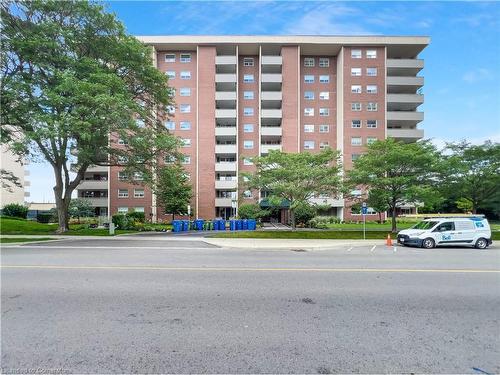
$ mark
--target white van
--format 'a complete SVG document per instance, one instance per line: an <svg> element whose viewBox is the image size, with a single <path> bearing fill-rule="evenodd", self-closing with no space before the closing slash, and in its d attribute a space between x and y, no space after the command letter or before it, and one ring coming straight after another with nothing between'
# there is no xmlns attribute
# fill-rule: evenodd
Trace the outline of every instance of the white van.
<svg viewBox="0 0 500 375"><path fill-rule="evenodd" d="M438 217L425 219L409 229L403 230L398 233L397 242L403 245L412 245L430 249L438 245L471 245L479 249L483 249L492 244L490 227L486 218L477 216L471 217Z"/></svg>

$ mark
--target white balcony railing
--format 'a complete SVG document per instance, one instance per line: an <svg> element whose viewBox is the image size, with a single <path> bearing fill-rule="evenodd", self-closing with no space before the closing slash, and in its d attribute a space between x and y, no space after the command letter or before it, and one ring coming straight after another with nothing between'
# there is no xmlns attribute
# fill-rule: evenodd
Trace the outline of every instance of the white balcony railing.
<svg viewBox="0 0 500 375"><path fill-rule="evenodd" d="M422 112L408 111L388 111L387 114L387 121L415 121L419 122L424 120L424 113Z"/></svg>
<svg viewBox="0 0 500 375"><path fill-rule="evenodd" d="M237 114L236 109L216 109L215 113L215 117L218 118L236 118Z"/></svg>
<svg viewBox="0 0 500 375"><path fill-rule="evenodd" d="M282 92L280 91L263 91L261 94L261 100L279 101L282 100Z"/></svg>
<svg viewBox="0 0 500 375"><path fill-rule="evenodd" d="M215 188L218 189L236 189L238 184L237 181L238 180L216 180L215 183Z"/></svg>
<svg viewBox="0 0 500 375"><path fill-rule="evenodd" d="M281 151L282 150L282 146L278 144L262 144L261 147L261 152L262 154L266 154L270 152L269 151L273 150L277 150Z"/></svg>
<svg viewBox="0 0 500 375"><path fill-rule="evenodd" d="M236 126L232 126L230 127L216 127L215 130L215 135L218 136L236 136L237 134L237 130Z"/></svg>
<svg viewBox="0 0 500 375"><path fill-rule="evenodd" d="M80 182L80 183L77 187L78 190L106 190L108 187L108 181L106 180L84 180Z"/></svg>
<svg viewBox="0 0 500 375"><path fill-rule="evenodd" d="M216 100L236 100L236 92L234 91L216 91Z"/></svg>
<svg viewBox="0 0 500 375"><path fill-rule="evenodd" d="M230 144L231 145L215 145L215 153L218 154L235 154L237 151L237 147L234 143L234 145Z"/></svg>
<svg viewBox="0 0 500 375"><path fill-rule="evenodd" d="M232 199L230 198L215 198L215 207L232 207Z"/></svg>
<svg viewBox="0 0 500 375"><path fill-rule="evenodd" d="M236 172L237 168L237 163L235 162L217 162L219 163L215 163L215 171L218 172Z"/></svg>
<svg viewBox="0 0 500 375"><path fill-rule="evenodd" d="M280 109L262 109L261 112L261 117L266 118L282 118L282 110Z"/></svg>
<svg viewBox="0 0 500 375"><path fill-rule="evenodd" d="M262 126L261 129L261 135L264 136L282 136L282 129L280 126L276 126L270 127L272 126Z"/></svg>
<svg viewBox="0 0 500 375"><path fill-rule="evenodd" d="M236 83L237 79L236 74L216 74L215 81L217 83Z"/></svg>
<svg viewBox="0 0 500 375"><path fill-rule="evenodd" d="M408 139L415 140L420 139L424 137L424 130L414 128L416 129L387 129L387 136L392 138L401 139Z"/></svg>
<svg viewBox="0 0 500 375"><path fill-rule="evenodd" d="M278 74L266 73L267 74L262 74L261 78L261 82L266 83L281 83L282 81L282 74Z"/></svg>
<svg viewBox="0 0 500 375"><path fill-rule="evenodd" d="M282 56L267 56L263 55L261 58L262 65L282 65Z"/></svg>
<svg viewBox="0 0 500 375"><path fill-rule="evenodd" d="M219 56L216 56L216 65L233 65L237 64L237 56L229 55L221 56L223 55Z"/></svg>

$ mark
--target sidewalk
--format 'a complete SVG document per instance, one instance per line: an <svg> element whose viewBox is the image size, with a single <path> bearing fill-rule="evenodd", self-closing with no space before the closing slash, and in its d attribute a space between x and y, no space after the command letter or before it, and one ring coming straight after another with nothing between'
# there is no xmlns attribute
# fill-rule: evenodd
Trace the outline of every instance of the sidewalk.
<svg viewBox="0 0 500 375"><path fill-rule="evenodd" d="M285 249L322 249L338 247L363 246L361 245L370 246L376 245L379 246L386 246L385 240L348 240L344 239L340 240L324 239L249 239L227 238L204 238L203 241L210 244L222 247L233 248L241 248L256 249L260 248Z"/></svg>

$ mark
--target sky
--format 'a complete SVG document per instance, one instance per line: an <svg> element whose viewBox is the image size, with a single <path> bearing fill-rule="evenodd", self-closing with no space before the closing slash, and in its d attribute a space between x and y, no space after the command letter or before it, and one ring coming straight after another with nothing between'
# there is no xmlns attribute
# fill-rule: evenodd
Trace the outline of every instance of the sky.
<svg viewBox="0 0 500 375"><path fill-rule="evenodd" d="M425 130L425 138L432 138L434 143L441 148L445 143L464 139L473 143L481 143L487 140L500 142L500 2L432 2L428 1L410 2L374 2L258 1L202 1L192 2L170 1L109 1L104 3L107 10L114 13L124 24L131 35L183 35L187 34L210 35L385 35L422 35L431 37L431 43L419 56L425 60L425 67L421 73L425 78L424 88L425 104L418 109L425 112L425 120L418 126ZM31 174L30 202L53 201L53 178L51 169L47 165L32 163L29 167Z"/></svg>

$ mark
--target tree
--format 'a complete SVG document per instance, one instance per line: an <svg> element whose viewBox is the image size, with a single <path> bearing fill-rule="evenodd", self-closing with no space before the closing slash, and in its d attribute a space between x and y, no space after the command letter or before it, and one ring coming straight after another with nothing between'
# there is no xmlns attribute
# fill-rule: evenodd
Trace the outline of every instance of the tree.
<svg viewBox="0 0 500 375"><path fill-rule="evenodd" d="M444 188L447 194L454 196L463 203L468 201L470 206L466 207L462 204L459 206L457 201L457 208L463 210L467 208L474 214L480 209L490 209L494 207L498 201L500 193L500 143L495 143L488 141L481 145L473 145L464 141L465 142L451 143L447 145L447 149L452 153L446 157L446 177L443 181Z"/></svg>
<svg viewBox="0 0 500 375"><path fill-rule="evenodd" d="M18 177L14 175L11 171L8 171L4 169L0 169L1 188L5 190L5 191L12 192L12 188L15 187L21 188L22 186L20 182Z"/></svg>
<svg viewBox="0 0 500 375"><path fill-rule="evenodd" d="M13 153L36 161L44 160L52 166L55 179L54 194L58 214L59 232L68 230L68 210L72 194L90 165L122 165L132 178L137 172L146 175L145 182L151 181L157 160L175 152L178 142L162 125L164 109L170 102L171 91L167 85L167 78L154 67L152 57L153 51L125 32L123 25L111 14L104 12L103 7L95 2L79 1L34 0L30 1L13 0L1 2L1 68L2 82L1 93L2 143L7 143ZM128 146L117 146L118 139L123 139ZM71 165L76 173L74 177L70 174Z"/></svg>
<svg viewBox="0 0 500 375"><path fill-rule="evenodd" d="M178 164L162 166L158 171L156 186L156 190L158 205L164 208L165 213L169 213L172 214L172 220L174 220L176 214L183 215L188 213L188 206L192 197L192 187L188 176L182 166Z"/></svg>
<svg viewBox="0 0 500 375"><path fill-rule="evenodd" d="M94 217L95 213L94 209L88 200L84 199L72 199L69 206L69 215L74 218L78 218L78 223L80 223L80 217Z"/></svg>
<svg viewBox="0 0 500 375"><path fill-rule="evenodd" d="M409 143L398 142L391 138L375 142L368 146L367 152L355 161L353 169L348 172L348 177L351 185L365 186L378 192L382 192L388 208L391 212L392 226L392 232L396 231L396 208L403 203L414 203L425 201L429 194L434 194L433 186L437 184L437 173L439 172L441 159L434 146L428 141Z"/></svg>
<svg viewBox="0 0 500 375"><path fill-rule="evenodd" d="M388 210L389 206L387 202L388 202L388 198L386 192L381 190L371 189L368 193L367 201L367 205L377 211L379 218L379 223L382 223L382 213Z"/></svg>
<svg viewBox="0 0 500 375"><path fill-rule="evenodd" d="M10 217L14 217L26 219L29 209L27 206L20 204L14 203L13 203L5 205L2 209L2 215L4 215Z"/></svg>
<svg viewBox="0 0 500 375"><path fill-rule="evenodd" d="M341 171L339 153L328 148L316 154L307 152L299 153L287 153L271 150L267 156L258 157L251 159L256 167L256 173L244 175L248 178L247 186L251 189L259 189L269 192L269 201L279 204L286 200L290 206L290 213L292 228L295 229L295 210L299 204L307 204L310 199L321 194L327 194L331 196L337 196L341 190Z"/></svg>
<svg viewBox="0 0 500 375"><path fill-rule="evenodd" d="M259 219L268 215L269 215L269 211L267 210L262 209L259 204L255 203L248 203L244 204L241 204L238 208L238 214L239 218L244 219Z"/></svg>

